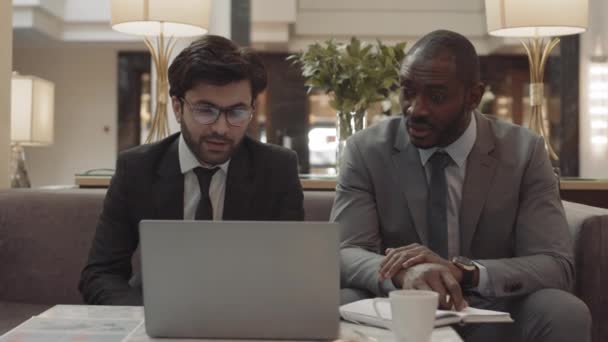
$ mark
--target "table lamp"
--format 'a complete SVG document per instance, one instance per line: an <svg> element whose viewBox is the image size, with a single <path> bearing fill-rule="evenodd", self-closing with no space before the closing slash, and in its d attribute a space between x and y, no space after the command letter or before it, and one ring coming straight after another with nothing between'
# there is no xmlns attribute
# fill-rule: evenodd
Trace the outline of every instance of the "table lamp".
<svg viewBox="0 0 608 342"><path fill-rule="evenodd" d="M11 84L11 182L12 188L21 187L30 187L31 185L25 166L25 154L22 146L45 146L53 144L54 90L54 83L34 76L27 76L13 73Z"/></svg>
<svg viewBox="0 0 608 342"><path fill-rule="evenodd" d="M530 67L530 98L531 112L529 128L542 136L550 156L554 160L559 160L549 141L549 133L545 131L543 123L542 108L544 101L544 92L543 77L546 63L551 51L559 42L558 36L577 34L586 31L588 24L588 0L485 0L486 17L489 34L494 36L528 38L528 41L521 40L527 53Z"/></svg>
<svg viewBox="0 0 608 342"><path fill-rule="evenodd" d="M169 130L167 114L168 93L168 66L176 37L189 37L203 35L208 32L211 6L211 0L111 0L111 25L114 30L125 33L144 36L144 41L152 56L157 76L156 83L155 113L149 134L146 139L146 143L159 140L169 135Z"/></svg>

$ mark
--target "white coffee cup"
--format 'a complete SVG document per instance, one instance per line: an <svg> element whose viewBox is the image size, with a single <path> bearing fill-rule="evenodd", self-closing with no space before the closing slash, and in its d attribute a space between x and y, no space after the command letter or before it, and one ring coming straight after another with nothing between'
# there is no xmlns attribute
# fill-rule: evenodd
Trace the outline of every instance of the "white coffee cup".
<svg viewBox="0 0 608 342"><path fill-rule="evenodd" d="M384 320L393 332L398 342L429 342L433 330L436 310L438 306L438 294L432 291L416 290L397 290L389 293L389 298L375 298L373 304L377 315ZM390 303L391 314L392 320L387 318L387 307L382 310L379 306L382 302Z"/></svg>

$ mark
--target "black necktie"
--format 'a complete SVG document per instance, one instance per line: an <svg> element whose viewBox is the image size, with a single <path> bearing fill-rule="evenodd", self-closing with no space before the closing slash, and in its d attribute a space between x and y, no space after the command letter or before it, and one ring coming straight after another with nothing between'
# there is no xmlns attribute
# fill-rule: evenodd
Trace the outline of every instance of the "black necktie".
<svg viewBox="0 0 608 342"><path fill-rule="evenodd" d="M195 215L195 220L213 220L213 210L209 195L209 190L210 184L212 177L219 168L215 168L209 169L200 167L196 167L193 171L194 171L199 181L200 193L201 194L199 203L198 204Z"/></svg>
<svg viewBox="0 0 608 342"><path fill-rule="evenodd" d="M429 248L442 257L447 259L448 255L447 210L447 185L445 169L451 161L450 155L442 151L438 151L433 154L429 160L431 167L431 174L430 187L428 197L427 214L427 218L429 229Z"/></svg>

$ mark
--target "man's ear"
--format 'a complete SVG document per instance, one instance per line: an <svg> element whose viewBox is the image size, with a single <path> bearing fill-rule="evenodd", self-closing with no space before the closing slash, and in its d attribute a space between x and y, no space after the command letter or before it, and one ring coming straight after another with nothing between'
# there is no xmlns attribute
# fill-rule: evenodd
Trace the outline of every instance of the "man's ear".
<svg viewBox="0 0 608 342"><path fill-rule="evenodd" d="M181 124L182 114L183 116L182 107L182 101L175 96L171 96L172 108L177 122L179 123L177 124Z"/></svg>
<svg viewBox="0 0 608 342"><path fill-rule="evenodd" d="M485 85L481 82L479 82L479 83L471 87L469 91L468 101L467 106L467 111L471 111L475 109L479 106L480 102L485 90Z"/></svg>

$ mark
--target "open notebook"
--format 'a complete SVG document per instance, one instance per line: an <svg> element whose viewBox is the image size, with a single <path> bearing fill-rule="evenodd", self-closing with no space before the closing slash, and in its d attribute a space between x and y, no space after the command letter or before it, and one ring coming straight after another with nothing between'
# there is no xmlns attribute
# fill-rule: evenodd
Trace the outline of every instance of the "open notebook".
<svg viewBox="0 0 608 342"><path fill-rule="evenodd" d="M466 324L471 323L509 323L513 321L509 313L496 311L478 309L470 307L460 311L451 311L437 310L435 318L435 327L443 326L458 323ZM343 319L347 321L384 328L388 328L385 320L391 320L391 310L389 302L382 302L378 303L378 308L384 320L377 316L373 306L373 299L366 299L340 306L340 313Z"/></svg>

